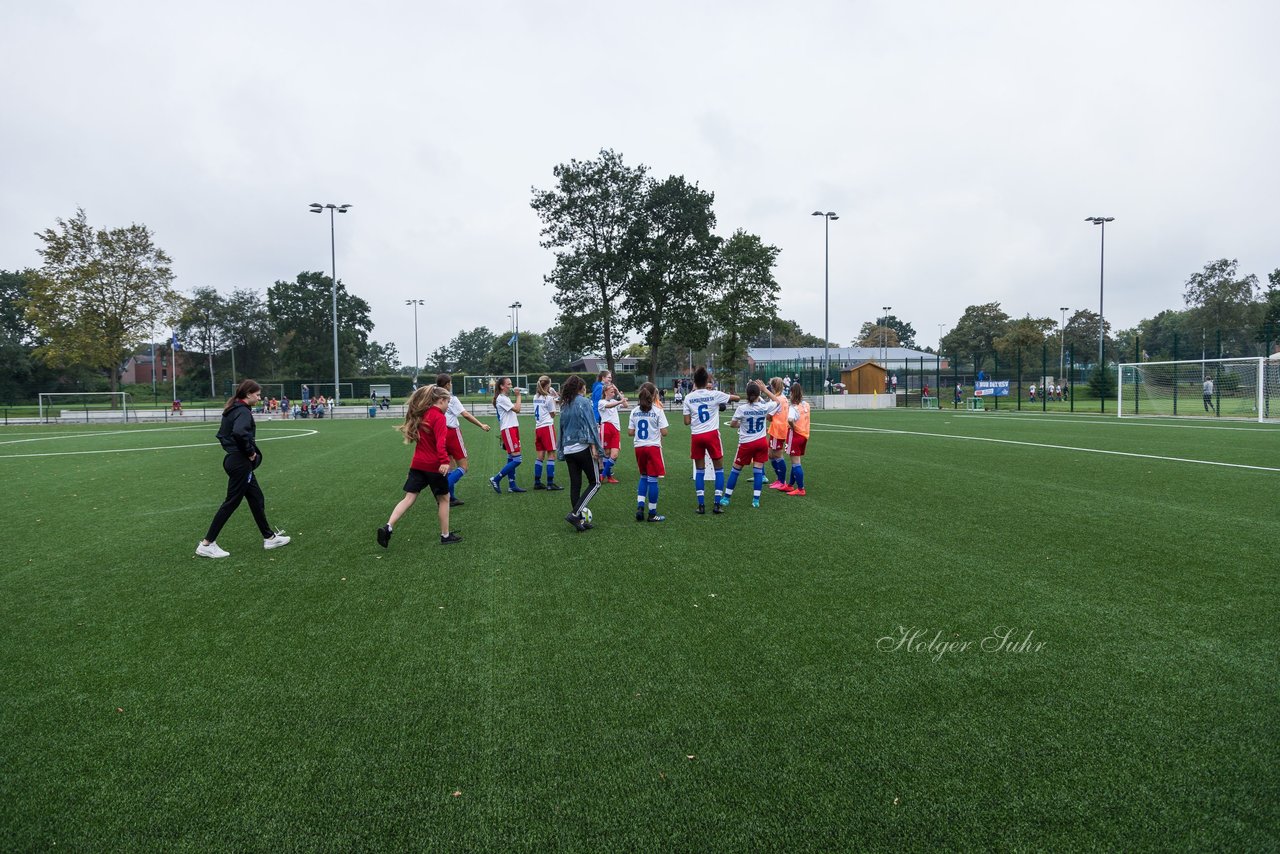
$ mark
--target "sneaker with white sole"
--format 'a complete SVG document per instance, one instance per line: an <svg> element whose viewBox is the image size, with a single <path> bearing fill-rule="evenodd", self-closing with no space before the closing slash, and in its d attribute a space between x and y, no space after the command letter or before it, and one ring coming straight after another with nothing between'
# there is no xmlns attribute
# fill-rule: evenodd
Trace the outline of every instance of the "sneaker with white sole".
<svg viewBox="0 0 1280 854"><path fill-rule="evenodd" d="M279 531L271 537L264 539L264 549L270 550L287 545L292 539Z"/></svg>
<svg viewBox="0 0 1280 854"><path fill-rule="evenodd" d="M216 542L206 544L198 543L195 554L198 556L217 559L222 558L229 557L230 553L219 547Z"/></svg>

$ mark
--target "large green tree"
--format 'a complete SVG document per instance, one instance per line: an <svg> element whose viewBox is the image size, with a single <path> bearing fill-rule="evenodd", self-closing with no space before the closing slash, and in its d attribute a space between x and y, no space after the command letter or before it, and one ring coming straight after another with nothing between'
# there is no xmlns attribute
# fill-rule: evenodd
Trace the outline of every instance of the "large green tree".
<svg viewBox="0 0 1280 854"><path fill-rule="evenodd" d="M995 352L995 340L1006 333L1009 317L1001 308L999 301L985 304L968 306L953 328L942 339L942 351L959 359L974 358L974 371L983 369L989 356Z"/></svg>
<svg viewBox="0 0 1280 854"><path fill-rule="evenodd" d="M1146 358L1153 360L1172 360L1176 354L1178 358L1185 358L1191 354L1190 343L1185 330L1188 312L1166 309L1152 317L1140 321L1137 328L1141 348L1147 354Z"/></svg>
<svg viewBox="0 0 1280 854"><path fill-rule="evenodd" d="M745 365L748 343L776 317L779 288L773 271L780 249L764 243L759 236L738 229L720 248L716 265L717 297L710 305L709 314L720 342L719 363L725 373L734 374Z"/></svg>
<svg viewBox="0 0 1280 854"><path fill-rule="evenodd" d="M57 378L51 369L35 356L35 351L41 343L36 328L26 315L26 304L29 297L30 284L35 278L35 271L27 270L20 272L0 271L0 401L8 403L34 398L40 390L53 390Z"/></svg>
<svg viewBox="0 0 1280 854"><path fill-rule="evenodd" d="M663 181L647 180L641 213L626 242L627 253L635 259L635 270L623 290L623 301L630 323L641 335L649 356L650 376L658 376L661 346L668 339L687 346L705 346L706 325L699 325L700 308L710 295L714 284L714 269L720 240L712 232L717 222L713 209L714 195L688 182L681 176L671 176Z"/></svg>
<svg viewBox="0 0 1280 854"><path fill-rule="evenodd" d="M171 258L155 244L149 228L138 224L112 229L94 229L82 208L70 220L56 219L56 227L36 233L42 244L38 251L44 263L29 283L27 317L43 340L35 352L51 367L83 365L107 374L111 391L118 390L121 367L132 346L148 338L157 322L164 323L175 317L181 299L172 287Z"/></svg>
<svg viewBox="0 0 1280 854"><path fill-rule="evenodd" d="M519 337L520 374L525 375L536 375L548 370L545 354L545 342L542 335L521 331ZM490 349L485 359L484 373L496 375L511 375L514 369L514 347L510 344L511 334L503 336L494 336Z"/></svg>
<svg viewBox="0 0 1280 854"><path fill-rule="evenodd" d="M823 337L804 332L796 321L774 317L767 327L761 330L751 341L751 347L760 348L768 347L779 348L799 348L824 347ZM839 347L837 343L831 342L830 347Z"/></svg>
<svg viewBox="0 0 1280 854"><path fill-rule="evenodd" d="M892 331L892 342L885 346L899 346L913 349L917 347L915 339L916 332L913 325L893 315L889 314L874 321L867 321L862 324L855 346L881 346L881 327Z"/></svg>
<svg viewBox="0 0 1280 854"><path fill-rule="evenodd" d="M1020 362L1024 372L1031 370L1042 374L1046 373L1047 339L1050 333L1058 328L1058 322L1050 318L1033 318L1028 315L1023 318L1012 320L1007 323L1004 331L993 343L1003 363L1015 367ZM1057 352L1049 364L1057 364Z"/></svg>
<svg viewBox="0 0 1280 854"><path fill-rule="evenodd" d="M543 334L545 346L545 357L550 371L561 372L568 371L570 364L595 347L597 342L593 331L599 328L589 320L584 321L574 316L562 316L560 322Z"/></svg>
<svg viewBox="0 0 1280 854"><path fill-rule="evenodd" d="M280 368L286 375L303 378L324 378L333 374L332 278L320 272L301 272L294 281L276 281L267 291L268 314L277 334ZM340 279L337 284L337 304L340 372L354 373L367 347L368 335L374 326L369 316L370 306L365 300L349 293Z"/></svg>
<svg viewBox="0 0 1280 854"><path fill-rule="evenodd" d="M854 346L861 347L894 347L901 346L897 330L889 326L866 321L861 326Z"/></svg>
<svg viewBox="0 0 1280 854"><path fill-rule="evenodd" d="M1081 309L1075 311L1068 319L1063 334L1066 349L1073 353L1075 362L1079 364L1096 363L1097 359L1099 332L1099 313L1086 309ZM1114 356L1114 343L1110 337L1111 323L1105 320L1103 324L1104 348L1104 363L1109 355Z"/></svg>
<svg viewBox="0 0 1280 854"><path fill-rule="evenodd" d="M400 357L397 346L393 343L381 344L375 341L370 341L363 356L360 360L359 367L361 375L368 376L383 376L397 373L400 368Z"/></svg>
<svg viewBox="0 0 1280 854"><path fill-rule="evenodd" d="M214 356L227 347L225 306L222 296L213 287L196 287L185 303L177 322L177 327L184 349L190 357L195 351L204 355L206 377L209 384L211 397L216 397Z"/></svg>
<svg viewBox="0 0 1280 854"><path fill-rule="evenodd" d="M224 334L236 375L233 379L275 376L276 340L266 302L260 292L249 288L235 288L231 294L223 298L222 314L224 323Z"/></svg>
<svg viewBox="0 0 1280 854"><path fill-rule="evenodd" d="M628 167L617 152L602 149L599 159L561 164L552 169L557 184L553 190L533 189L531 205L542 221L541 245L555 253L555 267L543 279L556 289L554 300L564 316L593 317L598 324L603 354L611 371L615 368L614 346L629 327L622 296L637 268L630 241L643 206L646 166Z"/></svg>
<svg viewBox="0 0 1280 854"><path fill-rule="evenodd" d="M1264 345L1270 345L1274 347L1276 343L1280 341L1280 267L1268 275L1269 282L1256 335L1256 340Z"/></svg>
<svg viewBox="0 0 1280 854"><path fill-rule="evenodd" d="M1184 286L1184 300L1190 311L1189 325L1192 329L1199 327L1205 331L1210 347L1216 354L1219 332L1223 355L1251 355L1254 334L1261 311L1256 299L1259 291L1258 277L1253 274L1239 276L1237 259L1220 259L1205 265L1203 270L1190 276Z"/></svg>
<svg viewBox="0 0 1280 854"><path fill-rule="evenodd" d="M432 361L438 361L443 356L442 362L451 365L453 371L468 374L481 374L488 373L486 366L489 354L498 339L497 335L486 327L482 326L458 334L443 349L432 354Z"/></svg>

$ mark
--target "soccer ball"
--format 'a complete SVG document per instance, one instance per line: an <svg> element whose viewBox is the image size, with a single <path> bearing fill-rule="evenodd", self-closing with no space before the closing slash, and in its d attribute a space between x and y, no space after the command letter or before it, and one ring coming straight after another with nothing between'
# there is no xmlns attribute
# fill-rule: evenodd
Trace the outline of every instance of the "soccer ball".
<svg viewBox="0 0 1280 854"><path fill-rule="evenodd" d="M592 523L593 517L592 511L588 508L584 508L580 511L580 515L584 523L588 524Z"/></svg>

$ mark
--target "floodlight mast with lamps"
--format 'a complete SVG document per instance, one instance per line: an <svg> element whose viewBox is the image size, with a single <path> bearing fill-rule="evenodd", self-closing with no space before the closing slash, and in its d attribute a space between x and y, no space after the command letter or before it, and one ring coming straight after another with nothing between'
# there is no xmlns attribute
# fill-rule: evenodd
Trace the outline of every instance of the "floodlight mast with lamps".
<svg viewBox="0 0 1280 854"><path fill-rule="evenodd" d="M334 213L345 213L353 205L347 204L338 205L332 204L311 203L309 207L312 213L322 213L325 209L329 210L331 217L331 255L333 342L334 372L334 396L335 406L341 404L339 377L339 362L338 339L336 255Z"/></svg>
<svg viewBox="0 0 1280 854"><path fill-rule="evenodd" d="M824 217L824 357L823 364L824 374L823 393L826 394L826 384L829 380L829 343L830 339L829 328L829 225L831 221L838 220L839 216L834 212L815 211L810 215Z"/></svg>
<svg viewBox="0 0 1280 854"><path fill-rule="evenodd" d="M1086 222L1101 226L1100 241L1099 329L1099 347L1098 370L1104 369L1104 326L1103 305L1105 258L1105 224L1114 221L1114 217L1093 216L1084 218ZM1099 394L1101 411L1105 412L1105 395Z"/></svg>
<svg viewBox="0 0 1280 854"><path fill-rule="evenodd" d="M414 378L413 382L415 389L418 383L420 367L418 339L418 331L417 312L418 306L425 305L425 299L409 299L404 301L406 305L413 305L414 309L414 332L415 354Z"/></svg>

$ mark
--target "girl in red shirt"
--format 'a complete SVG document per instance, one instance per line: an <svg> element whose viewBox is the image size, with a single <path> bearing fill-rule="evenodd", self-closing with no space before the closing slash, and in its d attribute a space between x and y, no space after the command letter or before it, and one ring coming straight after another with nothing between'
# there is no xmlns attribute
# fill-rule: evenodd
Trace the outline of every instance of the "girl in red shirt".
<svg viewBox="0 0 1280 854"><path fill-rule="evenodd" d="M405 496L395 507L387 523L377 530L377 541L380 546L387 548L393 532L393 526L414 503L422 489L429 487L437 502L441 544L452 544L462 541L461 536L449 530L449 493L447 477L450 465L447 447L447 427L444 413L451 395L449 391L437 385L428 385L416 390L409 399L403 424L397 428L403 434L405 443L415 445L411 466L404 487Z"/></svg>

